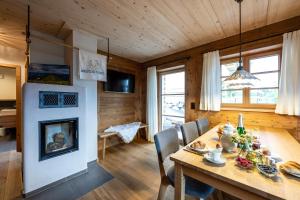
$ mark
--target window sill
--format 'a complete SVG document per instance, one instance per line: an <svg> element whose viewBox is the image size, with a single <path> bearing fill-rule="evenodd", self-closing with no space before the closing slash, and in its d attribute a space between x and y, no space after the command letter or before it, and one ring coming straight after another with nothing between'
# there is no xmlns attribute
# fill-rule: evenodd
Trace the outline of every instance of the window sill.
<svg viewBox="0 0 300 200"><path fill-rule="evenodd" d="M274 113L275 111L275 109L273 108L248 108L232 107L223 107L222 106L221 111L238 111L253 112L259 112L270 113Z"/></svg>

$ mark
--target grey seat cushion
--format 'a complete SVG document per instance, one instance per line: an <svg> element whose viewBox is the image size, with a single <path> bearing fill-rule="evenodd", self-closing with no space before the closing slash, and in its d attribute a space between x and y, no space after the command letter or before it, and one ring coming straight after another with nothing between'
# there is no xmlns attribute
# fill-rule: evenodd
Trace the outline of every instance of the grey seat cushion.
<svg viewBox="0 0 300 200"><path fill-rule="evenodd" d="M214 188L204 183L198 181L190 177L186 176L185 179L186 177L185 193L191 196L192 196L205 199L209 196L214 192ZM174 166L173 166L169 168L167 172L167 176L169 180L174 187L175 183L175 170Z"/></svg>

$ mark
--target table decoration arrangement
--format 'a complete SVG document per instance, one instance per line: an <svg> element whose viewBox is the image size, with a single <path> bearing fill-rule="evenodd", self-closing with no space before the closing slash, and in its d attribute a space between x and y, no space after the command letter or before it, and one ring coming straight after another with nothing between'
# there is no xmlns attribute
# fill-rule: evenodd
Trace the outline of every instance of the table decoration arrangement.
<svg viewBox="0 0 300 200"><path fill-rule="evenodd" d="M217 132L222 146L225 152L230 153L237 153L237 157L235 158L236 166L242 169L248 170L252 170L256 169L262 174L270 178L277 176L278 172L276 164L279 161L281 161L280 158L274 159L271 157L271 153L268 147L263 147L259 139L259 137L252 135L252 132L246 130L243 123L244 119L242 114L239 114L238 119L238 124L236 129L231 125L229 121L224 125L219 127Z"/></svg>
<svg viewBox="0 0 300 200"><path fill-rule="evenodd" d="M214 164L218 165L226 163L226 159L222 156L222 151L235 155L236 154L235 160L235 165L240 168L244 170L257 170L263 175L269 178L277 177L279 171L276 164L282 161L280 157L271 153L270 149L262 144L259 137L255 135L253 135L253 131L245 129L243 122L243 116L240 114L238 118L238 125L236 129L228 120L226 124L219 126L217 131L219 139L219 143L217 143L215 148L208 148L206 144L202 141L198 140L186 146L185 150L204 156L204 159ZM286 174L288 174L300 178L300 164L292 161L289 161L285 163L280 165L278 168Z"/></svg>
<svg viewBox="0 0 300 200"><path fill-rule="evenodd" d="M217 132L220 127L224 128L225 124L220 124L211 129L193 141L194 145L189 144L188 146L207 148L212 152L204 154L194 153L186 150L187 146L181 150L172 155L170 159L176 163L181 172L176 177L177 183L181 181L183 176L190 176L200 181L204 179L215 187L221 186L227 189L223 191L231 194L236 195L242 199L264 199L268 197L271 199L283 199L296 200L300 195L299 184L300 178L298 178L300 174L300 146L293 136L286 129L263 126L247 126L240 135L234 122L232 136L237 141L231 141L236 144L236 148L231 152L227 152L223 146L221 155L215 152L217 148L222 148L222 143L221 139L223 132L219 140ZM219 162L215 162L214 157L219 161L225 158L224 163ZM185 187L184 182L180 187Z"/></svg>
<svg viewBox="0 0 300 200"><path fill-rule="evenodd" d="M277 176L278 172L276 164L277 160L272 159L270 150L266 147L262 147L259 137L253 136L251 132L247 132L247 130L239 124L239 129L235 135L232 135L232 142L237 144L238 150L238 154L236 160L236 166L245 169L254 169L256 168L259 172L267 177L272 178ZM241 115L239 115L239 120L241 120Z"/></svg>

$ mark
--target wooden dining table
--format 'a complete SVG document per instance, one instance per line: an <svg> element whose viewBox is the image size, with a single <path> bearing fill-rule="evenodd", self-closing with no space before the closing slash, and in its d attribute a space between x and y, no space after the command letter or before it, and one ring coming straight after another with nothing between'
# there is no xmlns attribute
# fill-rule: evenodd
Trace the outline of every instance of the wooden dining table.
<svg viewBox="0 0 300 200"><path fill-rule="evenodd" d="M222 156L226 159L226 163L222 165L216 165L206 161L202 155L197 154L187 151L183 148L170 157L175 163L175 200L183 200L185 197L185 176L188 176L198 180L226 193L245 200L268 199L276 200L277 199L300 200L300 179L286 174L280 171L277 177L271 179L266 177L258 172L256 168L249 170L242 169L235 165L235 159L239 153L227 153L223 152ZM277 168L282 163L286 161L295 161L300 163L300 145L296 139L294 139L290 133L283 129L279 129L263 127L247 127L253 134L259 136L262 145L267 146L273 155L279 156L282 160L282 162L277 163ZM196 139L206 143L209 148L214 148L219 141L218 134L217 135L218 125L203 135Z"/></svg>

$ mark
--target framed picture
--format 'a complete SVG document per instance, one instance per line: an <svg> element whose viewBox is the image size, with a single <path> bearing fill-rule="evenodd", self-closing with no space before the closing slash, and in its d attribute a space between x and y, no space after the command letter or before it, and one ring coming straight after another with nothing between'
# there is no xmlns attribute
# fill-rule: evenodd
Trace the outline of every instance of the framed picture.
<svg viewBox="0 0 300 200"><path fill-rule="evenodd" d="M28 71L27 82L37 83L50 84L67 85L71 85L71 78L70 74L71 74L70 66L68 65L45 64L32 63L28 66Z"/></svg>

